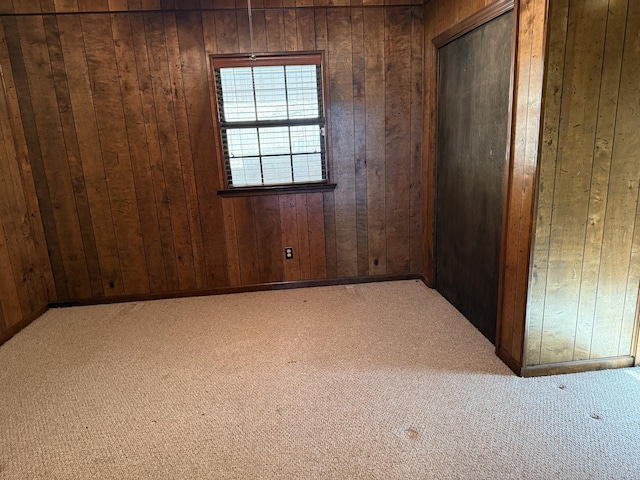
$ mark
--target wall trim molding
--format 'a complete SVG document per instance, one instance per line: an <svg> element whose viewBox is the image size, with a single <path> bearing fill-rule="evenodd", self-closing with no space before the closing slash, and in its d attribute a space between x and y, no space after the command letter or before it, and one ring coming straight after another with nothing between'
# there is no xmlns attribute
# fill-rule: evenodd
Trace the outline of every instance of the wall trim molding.
<svg viewBox="0 0 640 480"><path fill-rule="evenodd" d="M368 283L405 280L416 280L425 281L421 274L389 274L387 275L346 277L311 280L291 281L255 284L242 286L233 286L208 289L170 292L154 294L144 294L82 299L75 299L52 302L49 308L63 308L75 306L84 306L104 304L132 302L154 300L228 294L243 293L262 291L282 290L300 288Z"/></svg>
<svg viewBox="0 0 640 480"><path fill-rule="evenodd" d="M609 369L630 367L634 366L635 360L633 356L621 356L598 359L562 362L550 364L531 366L526 366L521 369L521 375L524 377L532 377L563 374L576 373Z"/></svg>
<svg viewBox="0 0 640 480"><path fill-rule="evenodd" d="M49 304L43 306L36 310L32 313L16 324L10 327L5 331L0 334L0 346L5 343L24 328L46 312L49 308Z"/></svg>
<svg viewBox="0 0 640 480"><path fill-rule="evenodd" d="M499 0L463 20L447 30L432 39L432 41L436 48L440 48L482 25L513 9L514 7L514 0Z"/></svg>

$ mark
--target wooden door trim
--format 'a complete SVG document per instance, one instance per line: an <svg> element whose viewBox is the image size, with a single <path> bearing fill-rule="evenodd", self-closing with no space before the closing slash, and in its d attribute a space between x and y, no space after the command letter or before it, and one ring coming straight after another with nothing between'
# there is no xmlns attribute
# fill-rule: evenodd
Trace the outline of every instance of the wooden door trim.
<svg viewBox="0 0 640 480"><path fill-rule="evenodd" d="M640 284L639 289L637 300L635 322L634 329L634 333L632 339L632 343L631 354L634 358L634 366L640 367Z"/></svg>
<svg viewBox="0 0 640 480"><path fill-rule="evenodd" d="M433 44L438 49L451 42L459 38L467 33L509 11L514 8L514 0L499 0L470 16L432 39Z"/></svg>

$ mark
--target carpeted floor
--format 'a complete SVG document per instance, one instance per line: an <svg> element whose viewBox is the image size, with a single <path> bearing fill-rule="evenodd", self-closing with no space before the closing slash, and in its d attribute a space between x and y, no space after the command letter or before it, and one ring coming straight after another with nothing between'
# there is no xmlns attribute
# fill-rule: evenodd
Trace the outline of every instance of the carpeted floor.
<svg viewBox="0 0 640 480"><path fill-rule="evenodd" d="M493 346L438 294L416 281L404 281L52 310L0 348L0 479L180 479L223 478L246 479L391 479L426 478L495 479L640 479L640 368L531 379L516 378L493 354Z"/></svg>

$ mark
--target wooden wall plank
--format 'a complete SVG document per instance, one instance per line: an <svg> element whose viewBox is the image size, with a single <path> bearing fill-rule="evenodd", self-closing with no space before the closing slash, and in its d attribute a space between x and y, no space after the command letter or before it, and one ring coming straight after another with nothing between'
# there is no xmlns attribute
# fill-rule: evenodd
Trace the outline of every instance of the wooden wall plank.
<svg viewBox="0 0 640 480"><path fill-rule="evenodd" d="M33 270L33 274L39 276L42 282L42 305L56 298L56 294L50 257L47 250L46 239L31 166L29 162L29 154L16 91L9 54L5 40L3 26L0 21L0 77L3 87L3 96L4 106L2 115L3 127L7 133L4 137L11 137L15 161L19 168L22 181L22 189L26 205L23 211L30 226L30 239L33 243L36 265ZM30 248L31 242L26 237L25 241Z"/></svg>
<svg viewBox="0 0 640 480"><path fill-rule="evenodd" d="M316 193L314 194L307 194L307 209L310 265L310 278L315 279L320 279L329 277L327 266L325 246L325 241L326 233L324 229L325 225L323 212L324 204L322 194Z"/></svg>
<svg viewBox="0 0 640 480"><path fill-rule="evenodd" d="M282 10L269 10L264 12L265 18L266 35L267 47L267 51L272 52L285 51L284 15Z"/></svg>
<svg viewBox="0 0 640 480"><path fill-rule="evenodd" d="M536 365L540 363L540 353L544 316L545 296L547 281L547 269L549 253L549 242L551 229L552 203L553 197L544 193L553 191L555 186L560 118L561 114L562 89L553 86L562 85L563 81L568 19L569 0L560 0L550 5L550 17L545 108L538 180L539 193L537 203L536 228L535 232L532 271L528 295L531 299L527 305L527 329L526 338L527 348L525 361L526 365Z"/></svg>
<svg viewBox="0 0 640 480"><path fill-rule="evenodd" d="M38 200L42 206L40 210L44 225L46 225L45 233L50 253L50 262L58 267L55 273L55 287L57 292L55 296L68 294L68 287L63 266L62 254L58 240L53 209L43 165L38 135L25 65L19 39L16 18L5 18L2 31L2 50L7 56L3 58L3 65L2 72L5 88L10 89L10 85L15 85L15 101L24 118L18 122L14 121L14 137L24 131L25 141L31 145L27 152L28 158L29 170L33 174L34 186L38 185L37 192ZM5 76L13 73L12 78L5 78ZM33 213L37 212L32 206Z"/></svg>
<svg viewBox="0 0 640 480"><path fill-rule="evenodd" d="M253 198L259 261L260 283L269 283L282 281L284 278L284 254L282 242L282 237L280 211L280 206L278 196L274 195L269 195L265 196L258 196Z"/></svg>
<svg viewBox="0 0 640 480"><path fill-rule="evenodd" d="M110 199L104 166L90 80L83 40L80 18L76 16L61 16L57 18L59 27L61 46L64 57L71 105L74 119L83 173L90 209L104 292L110 295L120 295L124 294L119 255L111 211ZM54 263L54 275L57 268Z"/></svg>
<svg viewBox="0 0 640 480"><path fill-rule="evenodd" d="M423 102L423 87L424 81L423 76L424 54L424 8L420 7L411 8L411 58L410 67L411 71L410 122L410 149L411 153L410 190L409 220L410 228L409 251L410 265L410 273L420 273L422 269L422 241L423 219L421 204L422 188L421 184L422 174Z"/></svg>
<svg viewBox="0 0 640 480"><path fill-rule="evenodd" d="M56 12L78 12L78 5L77 0L55 0L55 8Z"/></svg>
<svg viewBox="0 0 640 480"><path fill-rule="evenodd" d="M163 248L154 191L153 176L147 174L150 168L149 153L142 105L140 83L138 77L132 28L129 15L113 15L112 20L112 27L120 84L122 95L128 142L130 147L131 158L138 209L140 213L141 228L148 269L150 292L166 291L166 276L163 259Z"/></svg>
<svg viewBox="0 0 640 480"><path fill-rule="evenodd" d="M364 28L363 9L352 9L352 33L353 97L354 111L353 115L354 125L354 150L355 172L356 218L357 253L358 275L369 275L368 230L367 201L367 173L366 150L366 116L365 81L366 68L365 63Z"/></svg>
<svg viewBox="0 0 640 480"><path fill-rule="evenodd" d="M21 182L15 177L17 166L15 159L15 153L8 151L12 143L12 137L6 135L5 127L0 129L0 157L0 215L3 225L5 248L8 254L12 275L10 276L15 286L22 315L15 316L16 319L26 317L34 309L31 298L35 296L33 291L34 286L30 280L31 275L29 271L30 267L26 248L27 242L23 242L23 232L22 217L29 214L19 210L18 199L21 198L24 204L24 197L21 191L16 189L16 181ZM4 102L4 95L0 95L3 100L0 111L7 111Z"/></svg>
<svg viewBox="0 0 640 480"><path fill-rule="evenodd" d="M166 203L170 213L173 239L173 243L175 250L179 289L195 289L195 279L194 262L188 215L179 146L173 95L174 88L171 81L169 69L169 59L167 51L168 35L164 16L171 14L151 13L145 15L145 26L149 51L149 62L156 114L158 133L161 140L161 155L167 189Z"/></svg>
<svg viewBox="0 0 640 480"><path fill-rule="evenodd" d="M83 16L81 20L87 59L87 63L92 87L98 130L109 191L123 282L124 291L128 294L149 293L149 282L146 258L144 252L139 212L136 207L137 203L123 109L110 22L105 22L103 17L94 14Z"/></svg>
<svg viewBox="0 0 640 480"><path fill-rule="evenodd" d="M312 255L310 242L308 194L297 194L295 200L298 243L298 249L300 261L300 275L301 279L307 279L312 278L311 273L311 259ZM313 255L318 253L314 250ZM312 213L317 214L317 212Z"/></svg>
<svg viewBox="0 0 640 480"><path fill-rule="evenodd" d="M387 9L385 17L385 52L386 64L385 87L385 135L386 169L385 173L386 189L385 197L386 217L387 273L401 274L409 273L410 267L410 198L411 144L406 140L410 138L411 46L410 36L411 30L411 16L406 15L403 9Z"/></svg>
<svg viewBox="0 0 640 480"><path fill-rule="evenodd" d="M326 266L326 273L328 278L332 278L338 276L337 269L336 217L336 201L334 192L328 192L323 195L324 224L325 240ZM327 13L326 9L314 9L315 27L315 49L328 51L328 32ZM326 58L324 66L325 72L325 80L332 77L332 72L330 58ZM334 171L335 167L335 161L332 157L328 163L328 167L333 178L337 177ZM298 44L299 48L305 48L304 32L303 37L298 39ZM332 147L332 140L329 136L327 147L327 151L331 151ZM328 123L333 123L333 118L329 110L327 119ZM302 26L299 21L298 26L298 31L300 36ZM329 102L329 97L325 95L325 102ZM325 85L325 93L330 86Z"/></svg>
<svg viewBox="0 0 640 480"><path fill-rule="evenodd" d="M149 277L160 291L179 291L177 265L170 212L165 206L168 197L165 173L163 168L159 133L154 96L152 77L149 60L149 52L145 26L145 20L143 15L131 15L130 20L132 30L138 82L142 106L142 113L147 146L149 153L149 164L147 168L150 173L153 186L155 205L162 248L162 255L154 259L158 269L157 274Z"/></svg>
<svg viewBox="0 0 640 480"><path fill-rule="evenodd" d="M195 281L194 288L202 288L207 285L206 268L197 194L197 188L192 158L191 141L182 71L181 59L175 17L165 13L164 18L167 47L167 54L173 97L174 111L184 192L186 204L190 240L195 273ZM200 26L202 22L199 15L179 14L187 17L181 17L181 22L188 23L192 22Z"/></svg>
<svg viewBox="0 0 640 480"><path fill-rule="evenodd" d="M229 277L222 205L221 199L215 194L219 182L219 174L214 166L216 162L214 155L216 151L214 140L215 133L210 102L202 100L209 98L207 58L205 51L202 21L197 12L191 12L177 17L178 34L181 60L193 159L193 168L195 175L198 198L208 285L212 287L227 285Z"/></svg>
<svg viewBox="0 0 640 480"><path fill-rule="evenodd" d="M17 17L18 28L29 85L39 143L41 147L44 171L49 190L58 235L64 235L65 241L60 244L67 284L71 295L80 298L91 295L86 261L69 168L66 158L66 152L56 97L42 17ZM53 116L48 112L56 112ZM65 212L73 212L70 216ZM55 189L50 187L55 184Z"/></svg>
<svg viewBox="0 0 640 480"><path fill-rule="evenodd" d="M43 17L52 71L66 152L78 216L91 288L92 296L97 297L104 296L104 291L92 221L89 203L85 186L84 177L72 108L64 61L58 28L57 19L52 16Z"/></svg>
<svg viewBox="0 0 640 480"><path fill-rule="evenodd" d="M253 199L250 197L233 198L236 222L236 226L238 241L238 247L240 262L240 269L241 281L243 285L248 285L260 283L260 271L256 233L255 216Z"/></svg>
<svg viewBox="0 0 640 480"><path fill-rule="evenodd" d="M327 15L329 48L328 53L329 69L331 73L329 82L331 119L330 130L332 146L333 170L335 176L340 179L334 193L335 199L335 209L337 268L337 276L356 276L358 271L357 258L356 210L355 185L354 137L352 42L351 44L351 21L349 11L341 9L329 9Z"/></svg>
<svg viewBox="0 0 640 480"><path fill-rule="evenodd" d="M366 126L367 192L369 267L370 274L387 274L386 215L386 179L385 146L382 142L385 137L385 63L384 28L385 22L383 9L364 9L364 18L365 69L367 73L365 80Z"/></svg>
<svg viewBox="0 0 640 480"><path fill-rule="evenodd" d="M284 19L283 21L285 29L285 51L294 51L298 50L298 42L297 19L297 13L295 9L288 9L284 11ZM314 48L315 46L315 40L314 42Z"/></svg>
<svg viewBox="0 0 640 480"><path fill-rule="evenodd" d="M10 255L10 249L6 238L2 219L0 217L0 285L2 293L0 296L0 303L3 313L3 331L4 331L20 321L23 317L20 301L20 297L17 286L18 284L13 272Z"/></svg>

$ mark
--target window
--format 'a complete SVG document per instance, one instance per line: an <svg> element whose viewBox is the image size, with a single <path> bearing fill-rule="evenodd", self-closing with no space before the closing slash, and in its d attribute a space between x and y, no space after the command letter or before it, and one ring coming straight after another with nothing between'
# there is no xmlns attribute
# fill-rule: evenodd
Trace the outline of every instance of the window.
<svg viewBox="0 0 640 480"><path fill-rule="evenodd" d="M325 120L323 96L322 52L312 53L260 56L254 58L234 56L212 56L219 124L224 161L225 188L289 186L329 183L325 150Z"/></svg>

